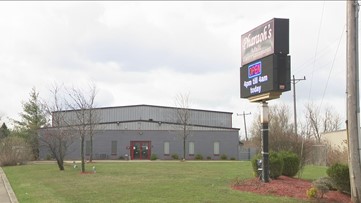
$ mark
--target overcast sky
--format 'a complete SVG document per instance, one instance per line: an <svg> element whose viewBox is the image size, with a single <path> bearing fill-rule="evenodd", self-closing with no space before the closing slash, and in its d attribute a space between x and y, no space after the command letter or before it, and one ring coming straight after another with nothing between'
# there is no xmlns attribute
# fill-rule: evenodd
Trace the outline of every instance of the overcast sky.
<svg viewBox="0 0 361 203"><path fill-rule="evenodd" d="M236 113L251 112L253 116L247 116L248 124L258 112L259 105L240 98L240 87L239 68L241 64L241 35L250 30L273 18L288 18L290 23L290 40L291 74L298 78L306 77L306 81L302 81L296 84L298 114L301 118L305 103L310 101L318 105L331 105L345 119L346 45L346 1L314 1L248 2L244 1L216 2L194 2L188 1L162 2L126 2L122 1L100 2L66 2L0 2L0 85L1 89L0 112L3 121L12 118L18 119L18 115L22 110L22 101L27 101L32 87L36 88L42 98L47 98L53 83L63 83L67 86L83 87L94 81L98 89L97 102L98 107L143 104L173 106L176 94L190 92L191 108L234 112L233 126L241 129L240 134L244 136L243 119ZM269 101L270 105L282 103L288 104L293 109L292 90L283 94L280 99Z"/></svg>

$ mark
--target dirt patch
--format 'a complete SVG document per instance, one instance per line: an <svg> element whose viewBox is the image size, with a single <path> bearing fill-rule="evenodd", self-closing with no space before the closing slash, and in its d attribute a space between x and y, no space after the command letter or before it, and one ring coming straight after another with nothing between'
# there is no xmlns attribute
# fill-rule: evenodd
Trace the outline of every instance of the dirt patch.
<svg viewBox="0 0 361 203"><path fill-rule="evenodd" d="M311 182L305 180L283 176L281 176L277 179L272 180L268 183L264 183L257 178L250 179L242 181L236 184L231 187L236 190L256 193L266 195L284 196L301 199L307 200L308 198L306 192L312 186ZM324 195L322 199L318 199L318 202L323 202L344 203L350 203L351 199L349 195L344 194L337 191L329 191Z"/></svg>

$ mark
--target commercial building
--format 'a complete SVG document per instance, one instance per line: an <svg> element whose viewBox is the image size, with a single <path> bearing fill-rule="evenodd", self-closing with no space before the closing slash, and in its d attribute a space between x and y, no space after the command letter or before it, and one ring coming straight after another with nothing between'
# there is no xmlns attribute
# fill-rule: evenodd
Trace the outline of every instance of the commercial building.
<svg viewBox="0 0 361 203"><path fill-rule="evenodd" d="M221 159L222 155L230 159L239 159L239 129L232 127L232 113L228 112L214 111L195 109L188 109L171 107L147 105L134 105L130 106L126 106L99 108L93 109L91 114L94 116L93 138L93 159L116 159L149 160L153 154L159 159L165 160L170 159L176 155L180 158L183 157L183 137L186 132L188 136L185 142L186 159L195 159L195 155L200 155L205 159L210 159L214 160ZM57 118L61 115L64 119L64 127L71 128L72 134L76 138L67 150L67 154L65 158L68 160L76 160L80 159L80 141L76 126L82 125L79 122L80 109L71 111L53 112L53 119ZM88 160L91 152L90 149L91 144L89 134L85 138L85 155ZM44 145L40 149L40 155L41 159L45 159L49 154L48 150ZM45 136L48 130L41 130L39 136ZM60 126L53 123L53 130ZM187 121L184 123L184 117L187 113Z"/></svg>

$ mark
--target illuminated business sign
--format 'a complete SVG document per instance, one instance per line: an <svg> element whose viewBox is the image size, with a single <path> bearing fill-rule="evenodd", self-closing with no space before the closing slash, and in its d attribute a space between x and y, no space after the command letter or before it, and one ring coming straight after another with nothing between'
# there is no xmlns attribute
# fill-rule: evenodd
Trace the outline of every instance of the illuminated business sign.
<svg viewBox="0 0 361 203"><path fill-rule="evenodd" d="M257 62L252 64L248 66L248 78L253 78L262 74L262 65L261 61L259 61Z"/></svg>
<svg viewBox="0 0 361 203"><path fill-rule="evenodd" d="M274 92L282 92L290 90L290 56L284 55L279 55L273 54L271 55L242 66L240 71L241 85L241 98L247 98L265 93Z"/></svg>
<svg viewBox="0 0 361 203"><path fill-rule="evenodd" d="M283 54L287 55L289 52L289 19L284 19L275 18L257 27L246 33L241 36L241 54L242 58L241 63L242 66L249 63L262 58L268 56L272 54Z"/></svg>

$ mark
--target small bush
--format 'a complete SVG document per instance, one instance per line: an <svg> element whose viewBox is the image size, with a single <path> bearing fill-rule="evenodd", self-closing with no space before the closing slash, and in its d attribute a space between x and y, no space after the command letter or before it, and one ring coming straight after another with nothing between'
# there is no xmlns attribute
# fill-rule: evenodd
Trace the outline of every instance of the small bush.
<svg viewBox="0 0 361 203"><path fill-rule="evenodd" d="M203 156L200 154L196 154L195 159L196 160L203 160Z"/></svg>
<svg viewBox="0 0 361 203"><path fill-rule="evenodd" d="M228 158L226 154L222 154L221 156L221 160L227 160L227 158Z"/></svg>
<svg viewBox="0 0 361 203"><path fill-rule="evenodd" d="M342 192L350 193L351 191L349 173L349 169L348 165L337 163L328 168L326 172L328 176L332 179L335 184L336 189Z"/></svg>
<svg viewBox="0 0 361 203"><path fill-rule="evenodd" d="M150 158L152 160L157 160L157 155L156 154L152 154Z"/></svg>
<svg viewBox="0 0 361 203"><path fill-rule="evenodd" d="M14 136L10 136L5 138L1 139L0 144L0 166L12 166L20 164L22 164L27 161L32 157L31 147L27 144L26 144L25 140L19 137Z"/></svg>
<svg viewBox="0 0 361 203"><path fill-rule="evenodd" d="M283 167L284 166L283 159L275 152L271 152L269 155L269 160L270 178L271 178L275 179L282 175Z"/></svg>
<svg viewBox="0 0 361 203"><path fill-rule="evenodd" d="M279 153L280 157L282 158L284 163L283 167L282 174L283 175L290 177L292 177L296 175L298 173L299 169L300 162L299 158L295 153L287 151L282 151L280 152Z"/></svg>
<svg viewBox="0 0 361 203"><path fill-rule="evenodd" d="M230 160L235 160L235 158L233 157L231 157Z"/></svg>
<svg viewBox="0 0 361 203"><path fill-rule="evenodd" d="M275 152L270 152L269 155L269 166L270 178L276 179L277 178L282 174L283 166L283 161L281 157ZM258 171L257 160L261 160L262 158L261 154L257 154L259 155L254 156L251 161L253 171L255 176L257 177L258 175Z"/></svg>
<svg viewBox="0 0 361 203"><path fill-rule="evenodd" d="M318 179L314 181L313 180L313 184L323 184L330 190L336 190L335 184L332 178L328 177L322 177Z"/></svg>
<svg viewBox="0 0 361 203"><path fill-rule="evenodd" d="M317 189L314 187L310 187L312 188L308 189L306 193L308 198L313 199L317 197Z"/></svg>
<svg viewBox="0 0 361 203"><path fill-rule="evenodd" d="M322 177L312 182L314 188L316 188L321 197L319 198L323 198L323 195L333 189L334 185L333 187L334 184L331 178L329 177Z"/></svg>
<svg viewBox="0 0 361 203"><path fill-rule="evenodd" d="M209 156L207 156L207 160L211 160L212 158Z"/></svg>
<svg viewBox="0 0 361 203"><path fill-rule="evenodd" d="M178 154L172 154L171 158L172 156L172 159L177 160L179 160L179 158Z"/></svg>
<svg viewBox="0 0 361 203"><path fill-rule="evenodd" d="M46 160L52 160L53 158L54 157L50 154L47 154L46 156Z"/></svg>
<svg viewBox="0 0 361 203"><path fill-rule="evenodd" d="M258 175L258 171L257 160L260 160L261 159L261 155L259 154L255 156L251 159L251 164L253 171L254 176L257 177Z"/></svg>

